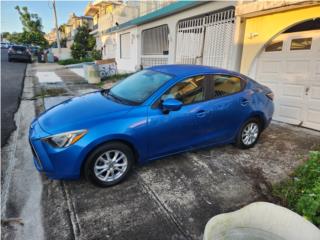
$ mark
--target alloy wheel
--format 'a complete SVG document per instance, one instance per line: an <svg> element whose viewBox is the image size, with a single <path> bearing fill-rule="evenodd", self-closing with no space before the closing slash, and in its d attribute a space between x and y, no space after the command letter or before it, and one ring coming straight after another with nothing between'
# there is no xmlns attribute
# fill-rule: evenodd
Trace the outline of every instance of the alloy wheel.
<svg viewBox="0 0 320 240"><path fill-rule="evenodd" d="M126 156L122 151L116 150L108 150L99 156L96 161L94 165L94 173L97 178L102 181L107 182L112 182L118 179L126 172L128 165L128 160Z"/></svg>
<svg viewBox="0 0 320 240"><path fill-rule="evenodd" d="M259 128L258 124L254 122L249 122L245 127L242 132L241 138L244 145L248 146L252 144L257 140L259 133Z"/></svg>

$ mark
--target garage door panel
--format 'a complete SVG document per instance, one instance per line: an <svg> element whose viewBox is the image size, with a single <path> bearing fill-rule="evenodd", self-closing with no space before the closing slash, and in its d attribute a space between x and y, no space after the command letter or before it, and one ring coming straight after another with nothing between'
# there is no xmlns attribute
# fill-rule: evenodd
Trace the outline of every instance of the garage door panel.
<svg viewBox="0 0 320 240"><path fill-rule="evenodd" d="M315 129L320 130L320 110L318 109L309 108L306 115L306 119L304 123L303 122L303 126Z"/></svg>
<svg viewBox="0 0 320 240"><path fill-rule="evenodd" d="M265 59L267 60L261 60L261 61L258 68L258 72L264 74L280 73L281 69L281 61L269 60Z"/></svg>
<svg viewBox="0 0 320 240"><path fill-rule="evenodd" d="M316 65L315 69L316 69L315 73L318 75L320 75L320 61L316 61L315 64ZM319 52L319 54L320 54L320 53Z"/></svg>
<svg viewBox="0 0 320 240"><path fill-rule="evenodd" d="M288 84L283 88L282 95L285 97L295 98L301 100L303 100L305 89L304 85L288 85Z"/></svg>
<svg viewBox="0 0 320 240"><path fill-rule="evenodd" d="M279 74L259 74L257 77L261 83L268 84L268 86L272 84L276 84L279 83Z"/></svg>
<svg viewBox="0 0 320 240"><path fill-rule="evenodd" d="M309 94L310 101L311 100L318 100L320 101L320 86L318 87L314 86L310 89ZM320 106L320 102L319 103Z"/></svg>
<svg viewBox="0 0 320 240"><path fill-rule="evenodd" d="M300 121L297 119L300 119L302 112L301 108L293 106L283 105L281 105L280 104L278 113L279 111L278 119L279 119L283 121L289 122L293 124L299 124Z"/></svg>
<svg viewBox="0 0 320 240"><path fill-rule="evenodd" d="M310 61L306 61L305 59L301 59L299 60L288 60L286 64L286 72L290 74L303 74L307 73L309 69Z"/></svg>
<svg viewBox="0 0 320 240"><path fill-rule="evenodd" d="M310 81L311 85L316 86L320 86L320 73L319 75L315 75Z"/></svg>

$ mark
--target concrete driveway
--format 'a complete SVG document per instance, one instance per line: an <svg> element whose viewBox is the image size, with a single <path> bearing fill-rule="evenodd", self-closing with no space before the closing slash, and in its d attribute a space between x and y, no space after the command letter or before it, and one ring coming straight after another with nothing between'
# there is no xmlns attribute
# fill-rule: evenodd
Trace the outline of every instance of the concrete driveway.
<svg viewBox="0 0 320 240"><path fill-rule="evenodd" d="M71 236L75 239L201 239L206 222L212 217L217 214L234 210L251 202L262 200L269 201L273 200L270 196L270 184L278 181L288 176L292 169L302 162L309 150L320 146L320 133L280 124L272 124L262 135L260 140L254 149L246 150L240 150L230 145L216 148L205 149L178 155L152 162L148 165L136 167L128 179L119 185L105 189L97 188L83 181L60 182L44 180L48 192L43 195L43 203L47 204L45 215L46 226L53 226L46 229L47 235L62 239ZM64 214L64 225L56 225ZM62 196L59 201L55 200L58 195Z"/></svg>
<svg viewBox="0 0 320 240"><path fill-rule="evenodd" d="M33 66L29 74L35 76L37 71L55 71L55 74L63 79L64 84L58 84L61 94L68 95L35 100L32 96L37 96L38 86L34 86L35 77L26 78L24 87L23 100L16 116L18 129L2 154L3 162L7 163L3 171L4 180L2 192L2 218L7 220L2 232L2 239L115 239L119 240L130 239L201 239L206 222L215 215L237 209L249 203L260 200L273 201L270 192L270 185L287 177L293 169L303 161L311 149L320 149L320 133L305 129L284 124L274 123L263 133L257 145L250 150L240 150L231 145L205 149L181 154L155 161L143 166L136 166L130 176L121 184L105 189L95 187L83 180L73 181L62 181L50 180L36 171L32 161L32 154L28 146L28 127L34 116L35 110L41 108L43 102L52 102L88 91L88 86L75 74L64 68L55 69L54 65L49 65L50 69L45 65L38 64ZM44 84L41 88L50 86L57 88L56 84Z"/></svg>

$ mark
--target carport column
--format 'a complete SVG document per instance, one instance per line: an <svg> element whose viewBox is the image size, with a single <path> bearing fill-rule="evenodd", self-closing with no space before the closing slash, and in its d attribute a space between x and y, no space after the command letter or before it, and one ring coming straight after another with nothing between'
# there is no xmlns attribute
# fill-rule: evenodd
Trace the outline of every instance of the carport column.
<svg viewBox="0 0 320 240"><path fill-rule="evenodd" d="M137 62L137 67L140 67L141 65L141 57L142 41L142 31L140 26L139 25L136 29L137 39L137 45L136 43L137 49L137 54L136 58L137 60L136 64Z"/></svg>
<svg viewBox="0 0 320 240"><path fill-rule="evenodd" d="M245 29L245 22L241 22L241 18L240 16L236 16L235 18L234 35L232 50L231 58L232 60L229 67L232 70L236 71L240 71L241 60L243 44L243 41Z"/></svg>
<svg viewBox="0 0 320 240"><path fill-rule="evenodd" d="M171 21L168 23L169 31L168 39L169 41L169 51L168 60L168 64L173 64L175 63L176 49L176 30L177 22L175 21Z"/></svg>

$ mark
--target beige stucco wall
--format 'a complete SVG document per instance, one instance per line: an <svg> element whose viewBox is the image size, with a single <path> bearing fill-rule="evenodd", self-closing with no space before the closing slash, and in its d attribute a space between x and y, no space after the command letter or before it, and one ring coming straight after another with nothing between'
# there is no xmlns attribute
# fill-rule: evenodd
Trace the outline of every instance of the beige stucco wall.
<svg viewBox="0 0 320 240"><path fill-rule="evenodd" d="M243 44L243 49L242 54L240 71L244 74L248 74L250 70L252 64L254 60L262 50L267 43L279 34L292 26L307 20L320 17L320 4L317 5L309 6L278 12L271 13L255 17L247 18L245 21L245 30Z"/></svg>

